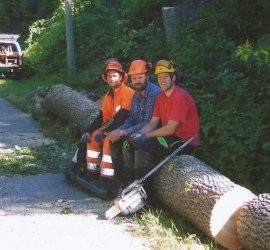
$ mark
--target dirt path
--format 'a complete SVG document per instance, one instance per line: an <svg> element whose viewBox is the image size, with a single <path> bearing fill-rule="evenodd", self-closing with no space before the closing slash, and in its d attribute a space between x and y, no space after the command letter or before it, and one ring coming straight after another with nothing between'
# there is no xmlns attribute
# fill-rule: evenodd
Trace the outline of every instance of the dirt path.
<svg viewBox="0 0 270 250"><path fill-rule="evenodd" d="M7 250L68 250L111 249L109 250L120 249L138 250L151 249L146 245L146 240L134 237L127 231L131 228L131 224L120 219L109 221L105 220L104 213L108 207L107 203L88 194L76 188L68 183L62 173L57 174L46 174L31 176L0 177L0 233L1 237L0 248ZM41 135L39 126L31 117L22 113L0 97L0 153L5 153L13 149L15 145L21 146L25 146L29 145L33 146L52 142ZM68 214L63 214L64 210L72 212Z"/></svg>

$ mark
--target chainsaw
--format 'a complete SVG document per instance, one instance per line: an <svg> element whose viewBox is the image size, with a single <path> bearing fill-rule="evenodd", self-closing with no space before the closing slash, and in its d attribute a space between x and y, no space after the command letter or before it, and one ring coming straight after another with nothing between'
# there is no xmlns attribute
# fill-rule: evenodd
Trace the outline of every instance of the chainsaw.
<svg viewBox="0 0 270 250"><path fill-rule="evenodd" d="M191 142L196 138L196 134L188 140L179 147L163 160L147 174L139 180L136 180L124 189L119 197L114 201L114 205L109 209L105 213L106 219L111 219L120 214L125 215L132 214L141 209L146 205L147 195L143 187L143 182L162 167L163 165L177 154Z"/></svg>

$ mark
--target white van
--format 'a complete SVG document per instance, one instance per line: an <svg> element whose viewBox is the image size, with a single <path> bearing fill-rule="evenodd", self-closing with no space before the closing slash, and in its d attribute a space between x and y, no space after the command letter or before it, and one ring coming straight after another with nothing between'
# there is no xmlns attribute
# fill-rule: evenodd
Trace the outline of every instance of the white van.
<svg viewBox="0 0 270 250"><path fill-rule="evenodd" d="M20 35L14 34L8 34L0 33L0 76L16 76L21 72L22 68L22 52L19 44L17 40L18 39Z"/></svg>

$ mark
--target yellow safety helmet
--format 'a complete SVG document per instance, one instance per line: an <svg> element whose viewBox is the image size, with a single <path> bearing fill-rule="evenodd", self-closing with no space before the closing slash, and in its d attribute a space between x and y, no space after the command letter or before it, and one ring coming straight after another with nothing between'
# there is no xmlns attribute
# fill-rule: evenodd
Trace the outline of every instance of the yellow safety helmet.
<svg viewBox="0 0 270 250"><path fill-rule="evenodd" d="M159 74L160 73L175 73L176 71L176 69L172 61L166 60L159 60L156 64L155 71L155 75Z"/></svg>

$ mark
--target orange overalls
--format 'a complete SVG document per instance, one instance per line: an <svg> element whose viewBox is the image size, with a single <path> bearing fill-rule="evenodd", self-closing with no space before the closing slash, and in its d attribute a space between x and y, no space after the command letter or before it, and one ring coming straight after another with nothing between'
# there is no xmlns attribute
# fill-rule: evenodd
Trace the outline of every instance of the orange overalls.
<svg viewBox="0 0 270 250"><path fill-rule="evenodd" d="M109 140L106 136L101 142L95 142L95 136L100 133L101 133L103 129L107 127L107 123L111 121L120 109L124 109L129 110L134 92L135 91L126 85L127 84L122 83L121 86L113 91L108 91L105 96L102 104L103 122L102 127L93 132L87 145L87 152L86 157L87 167L87 171L89 171L96 174L100 172L100 176L110 179L113 179L114 174L114 170L112 165L112 161Z"/></svg>

